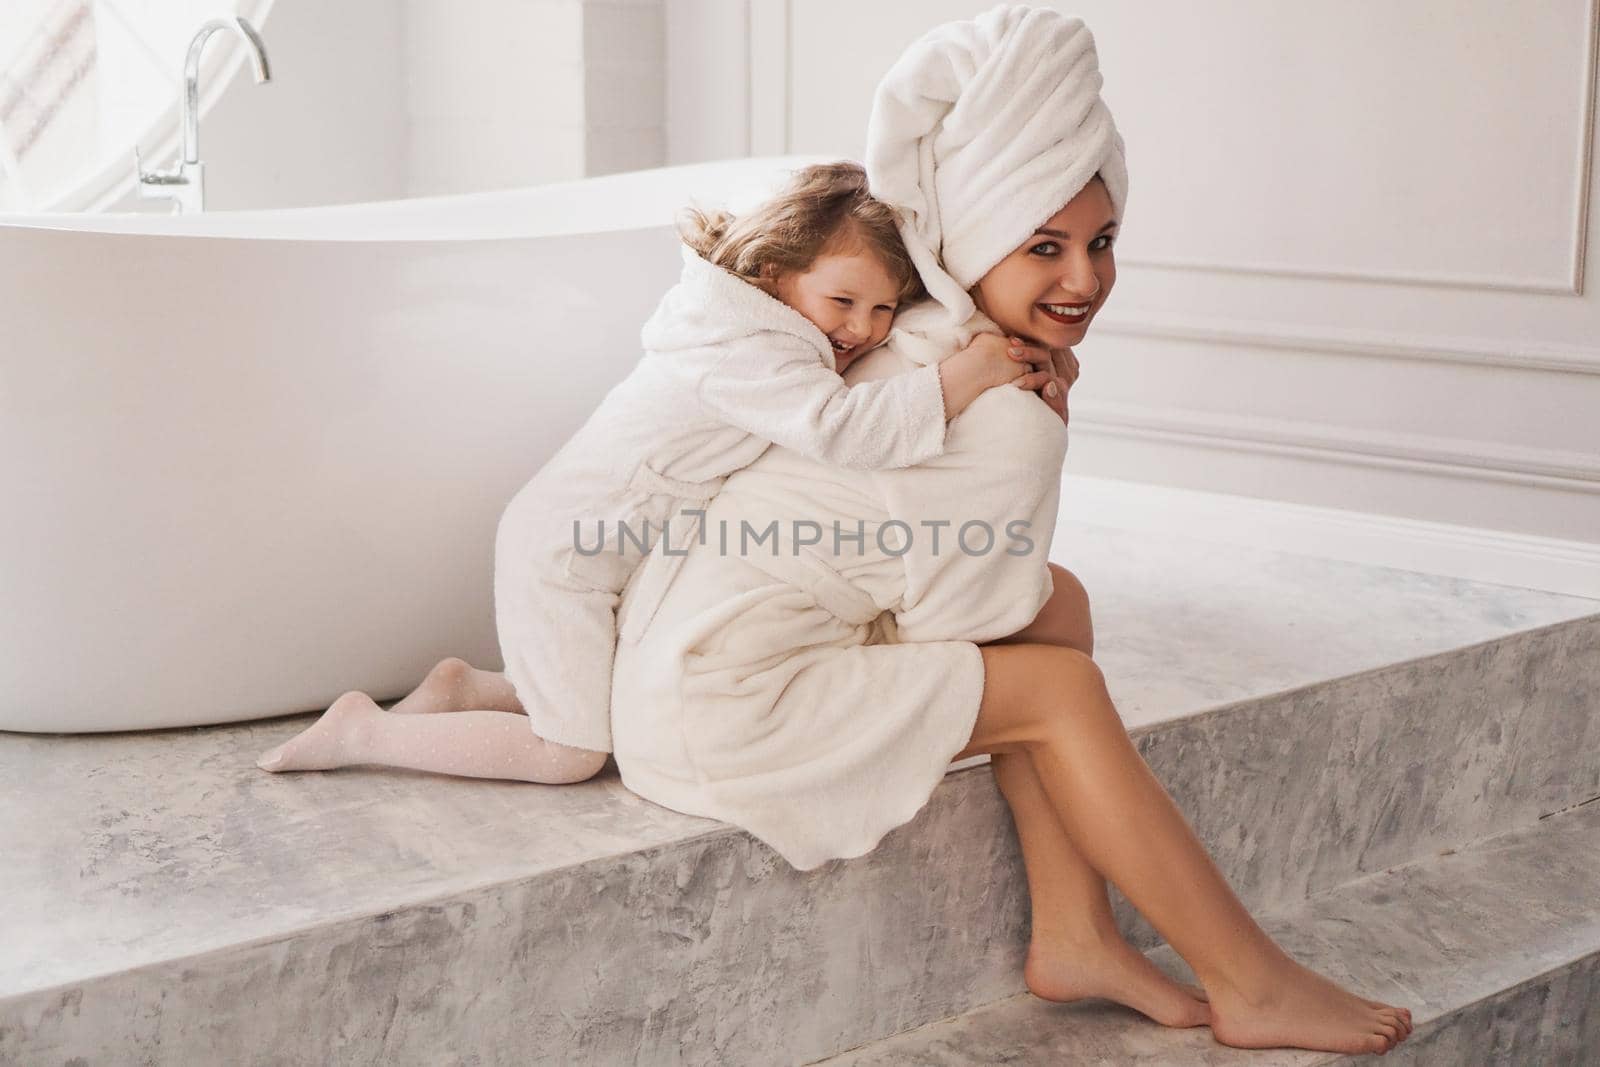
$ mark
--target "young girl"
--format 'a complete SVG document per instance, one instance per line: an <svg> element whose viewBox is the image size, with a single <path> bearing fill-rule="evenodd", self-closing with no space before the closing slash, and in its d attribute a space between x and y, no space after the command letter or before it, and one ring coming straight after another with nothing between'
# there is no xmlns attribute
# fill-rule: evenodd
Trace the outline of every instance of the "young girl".
<svg viewBox="0 0 1600 1067"><path fill-rule="evenodd" d="M642 330L645 356L575 435L508 504L496 540L495 603L504 677L446 659L413 694L386 714L364 693L345 693L312 728L263 755L257 765L269 771L325 769L356 763L375 763L465 775L553 783L580 781L594 775L611 749L610 692L620 594L649 545L676 556L697 532L688 519L714 497L726 476L750 464L774 442L842 468L876 469L912 466L943 452L945 424L990 387L1055 388L1051 370L1029 371L1028 361L1050 364L1046 353L985 343L917 372L847 388L839 373L886 338L897 307L923 292L890 209L869 195L863 167L843 162L805 168L781 195L745 218L689 212L680 227L685 242L683 275ZM476 709L446 716L411 716L441 706Z"/></svg>

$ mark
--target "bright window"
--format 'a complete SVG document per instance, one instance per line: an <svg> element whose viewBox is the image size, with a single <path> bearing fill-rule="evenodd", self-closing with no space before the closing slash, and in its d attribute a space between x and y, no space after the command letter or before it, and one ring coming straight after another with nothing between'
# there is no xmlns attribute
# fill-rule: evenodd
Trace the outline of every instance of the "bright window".
<svg viewBox="0 0 1600 1067"><path fill-rule="evenodd" d="M147 167L169 165L178 140L178 106L184 60L192 34L209 18L232 13L243 15L260 28L274 0L0 0L0 212L102 210L132 189L134 145L143 146ZM220 32L208 44L201 78L203 111L245 57L236 36Z"/></svg>

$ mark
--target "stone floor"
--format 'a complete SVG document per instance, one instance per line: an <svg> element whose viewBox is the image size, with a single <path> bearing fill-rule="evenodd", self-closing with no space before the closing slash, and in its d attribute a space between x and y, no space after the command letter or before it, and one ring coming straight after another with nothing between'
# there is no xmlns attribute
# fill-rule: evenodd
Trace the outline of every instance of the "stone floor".
<svg viewBox="0 0 1600 1067"><path fill-rule="evenodd" d="M1458 1067L1468 1064L1593 1063L1591 1041L1600 1038L1600 861L1600 804L1588 804L1455 852L1360 879L1261 920L1266 930L1298 960L1349 988L1410 1008L1416 1031L1388 1060ZM1337 1054L1282 1049L1242 1051L1219 1045L1203 1027L1178 1032L1150 1026L1137 1012L1098 1000L1055 1005L1025 993L820 1061L830 1067L951 1067L986 1064L1096 1063L1124 1067L1181 1063L1217 1067L1324 1067L1347 1059ZM1160 969L1180 981L1194 982L1193 973L1167 945L1149 953Z"/></svg>

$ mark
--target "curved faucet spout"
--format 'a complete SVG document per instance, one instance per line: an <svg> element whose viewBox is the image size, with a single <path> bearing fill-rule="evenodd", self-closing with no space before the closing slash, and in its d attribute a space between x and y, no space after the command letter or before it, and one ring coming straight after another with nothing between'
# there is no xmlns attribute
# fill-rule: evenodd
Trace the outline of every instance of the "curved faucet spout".
<svg viewBox="0 0 1600 1067"><path fill-rule="evenodd" d="M264 44L259 34L249 21L239 16L224 16L209 20L197 30L188 47L184 75L184 93L181 105L183 128L183 163L198 163L198 90L200 61L206 43L212 34L220 30L232 30L242 38L250 49L256 83L270 81L270 72Z"/></svg>

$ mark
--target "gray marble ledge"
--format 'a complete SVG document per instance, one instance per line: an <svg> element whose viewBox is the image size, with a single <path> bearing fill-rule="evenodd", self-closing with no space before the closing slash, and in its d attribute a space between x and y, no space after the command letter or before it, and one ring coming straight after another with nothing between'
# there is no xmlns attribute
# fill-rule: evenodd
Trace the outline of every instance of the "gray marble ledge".
<svg viewBox="0 0 1600 1067"><path fill-rule="evenodd" d="M661 809L626 792L612 769L580 787L562 787L454 778L377 767L272 776L253 767L256 755L301 730L314 716L300 715L273 720L152 732L70 736L0 734L0 889L11 906L0 919L0 999L452 896L476 887L532 879L557 869L725 832L723 825ZM1065 523L1054 555L1082 577L1094 601L1100 662L1131 728L1600 613L1600 602L1313 558Z"/></svg>
<svg viewBox="0 0 1600 1067"><path fill-rule="evenodd" d="M1065 521L1058 526L1051 557L1080 577L1090 597L1096 636L1095 656L1126 724L1132 728L1417 659L1600 612L1600 601L1341 561Z"/></svg>

